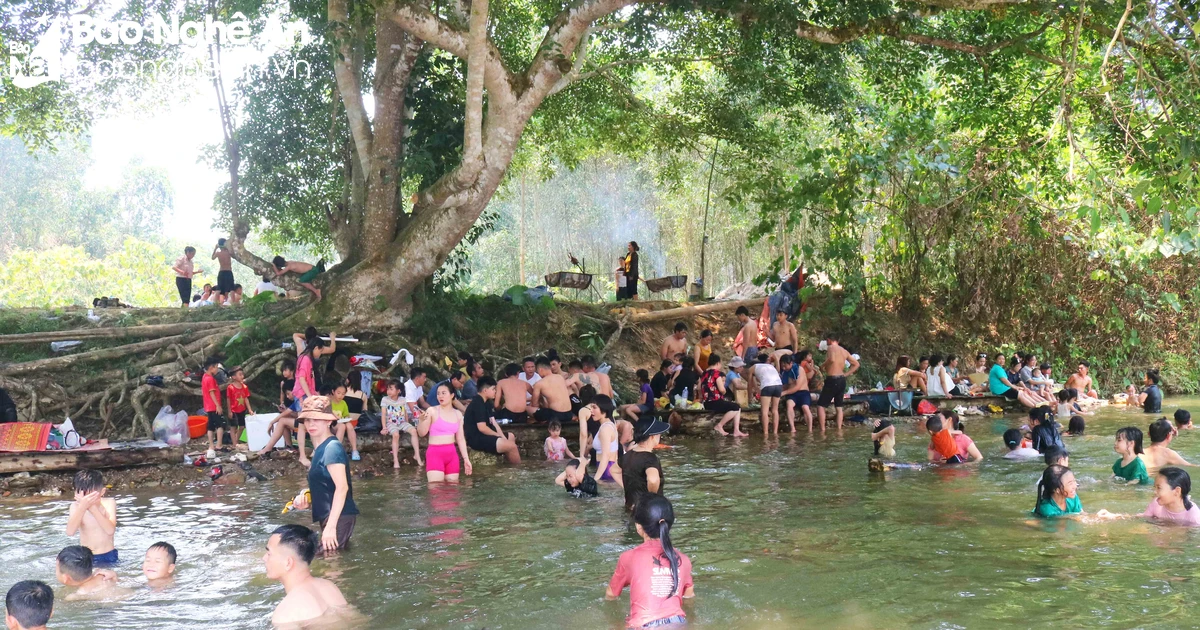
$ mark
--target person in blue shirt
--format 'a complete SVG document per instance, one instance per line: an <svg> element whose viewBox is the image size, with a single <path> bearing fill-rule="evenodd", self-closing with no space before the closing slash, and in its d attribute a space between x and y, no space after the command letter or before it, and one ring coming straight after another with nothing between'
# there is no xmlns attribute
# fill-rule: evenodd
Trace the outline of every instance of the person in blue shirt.
<svg viewBox="0 0 1200 630"><path fill-rule="evenodd" d="M465 410L465 405L461 401L461 394L464 383L467 379L466 374L461 371L455 371L450 374L449 378L437 383L431 388L426 396L426 401L430 407L435 407L439 404L437 400L437 388L443 385L448 385L455 398L453 405L461 412Z"/></svg>

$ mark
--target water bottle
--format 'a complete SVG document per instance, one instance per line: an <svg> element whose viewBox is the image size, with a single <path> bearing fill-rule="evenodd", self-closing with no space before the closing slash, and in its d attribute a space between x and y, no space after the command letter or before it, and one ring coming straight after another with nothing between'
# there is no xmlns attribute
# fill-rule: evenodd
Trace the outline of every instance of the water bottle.
<svg viewBox="0 0 1200 630"><path fill-rule="evenodd" d="M884 386L882 382L883 381L877 381L877 383L875 389L880 391L884 390Z"/></svg>
<svg viewBox="0 0 1200 630"><path fill-rule="evenodd" d="M684 405L687 401L690 400L689 393L689 388L685 387L682 391L681 398Z"/></svg>

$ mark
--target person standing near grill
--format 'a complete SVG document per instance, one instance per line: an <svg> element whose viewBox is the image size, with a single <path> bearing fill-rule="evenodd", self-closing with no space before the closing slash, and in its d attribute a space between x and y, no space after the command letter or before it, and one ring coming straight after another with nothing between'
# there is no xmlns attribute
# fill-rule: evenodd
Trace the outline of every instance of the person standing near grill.
<svg viewBox="0 0 1200 630"><path fill-rule="evenodd" d="M196 251L194 247L189 246L185 248L183 256L176 260L172 268L176 275L176 285L183 307L188 307L192 298L192 279L196 273L203 273L203 269L196 269L193 262Z"/></svg>
<svg viewBox="0 0 1200 630"><path fill-rule="evenodd" d="M638 293L639 267L639 247L636 241L630 241L627 246L628 251L626 255L621 261L621 269L624 275L626 284L623 295L618 296L619 299L637 299Z"/></svg>

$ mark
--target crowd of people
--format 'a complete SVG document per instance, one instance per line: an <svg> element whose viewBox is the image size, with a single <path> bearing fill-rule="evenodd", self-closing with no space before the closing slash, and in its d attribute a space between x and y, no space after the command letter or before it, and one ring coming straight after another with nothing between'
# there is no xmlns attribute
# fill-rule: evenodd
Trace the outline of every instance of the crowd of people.
<svg viewBox="0 0 1200 630"><path fill-rule="evenodd" d="M208 306L239 306L245 298L245 291L242 285L236 282L232 267L233 254L225 238L220 238L211 255L211 259L217 262L218 270L215 284L205 283L199 292L193 293L195 276L204 274L204 270L196 266L194 259L197 251L192 245L185 247L183 255L174 262L171 269L176 277L176 286L182 308L196 308ZM288 261L281 256L275 256L272 262L274 275L264 275L256 286L252 297L265 293L273 293L281 297L287 295L287 290L275 284L274 280L289 273L296 274L298 284L308 291L319 301L322 293L312 283L317 276L325 271L324 262L320 261L315 265L299 261Z"/></svg>

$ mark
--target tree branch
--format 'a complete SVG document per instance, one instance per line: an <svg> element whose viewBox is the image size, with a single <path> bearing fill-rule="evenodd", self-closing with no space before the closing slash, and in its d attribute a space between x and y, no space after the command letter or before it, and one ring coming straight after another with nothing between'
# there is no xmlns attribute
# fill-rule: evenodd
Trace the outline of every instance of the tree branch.
<svg viewBox="0 0 1200 630"><path fill-rule="evenodd" d="M802 21L795 30L799 37L820 43L835 45L874 35L886 36L919 45L937 47L979 56L983 56L1005 48L1021 46L1023 52L1036 56L1022 46L1026 42L1043 34L1055 19L1049 19L1036 30L1005 40L988 44L974 44L906 31L902 28L906 23L928 17L938 12L937 6L914 12L904 12L881 17L861 24L829 28ZM996 0L991 4L1006 4L1001 0ZM990 0L974 0L986 4Z"/></svg>
<svg viewBox="0 0 1200 630"><path fill-rule="evenodd" d="M352 62L356 57L352 51L347 0L328 0L329 23L333 34L335 55L333 59L336 83L344 105L349 125L363 172L371 172L374 139L362 95L362 87L357 67L352 67Z"/></svg>

